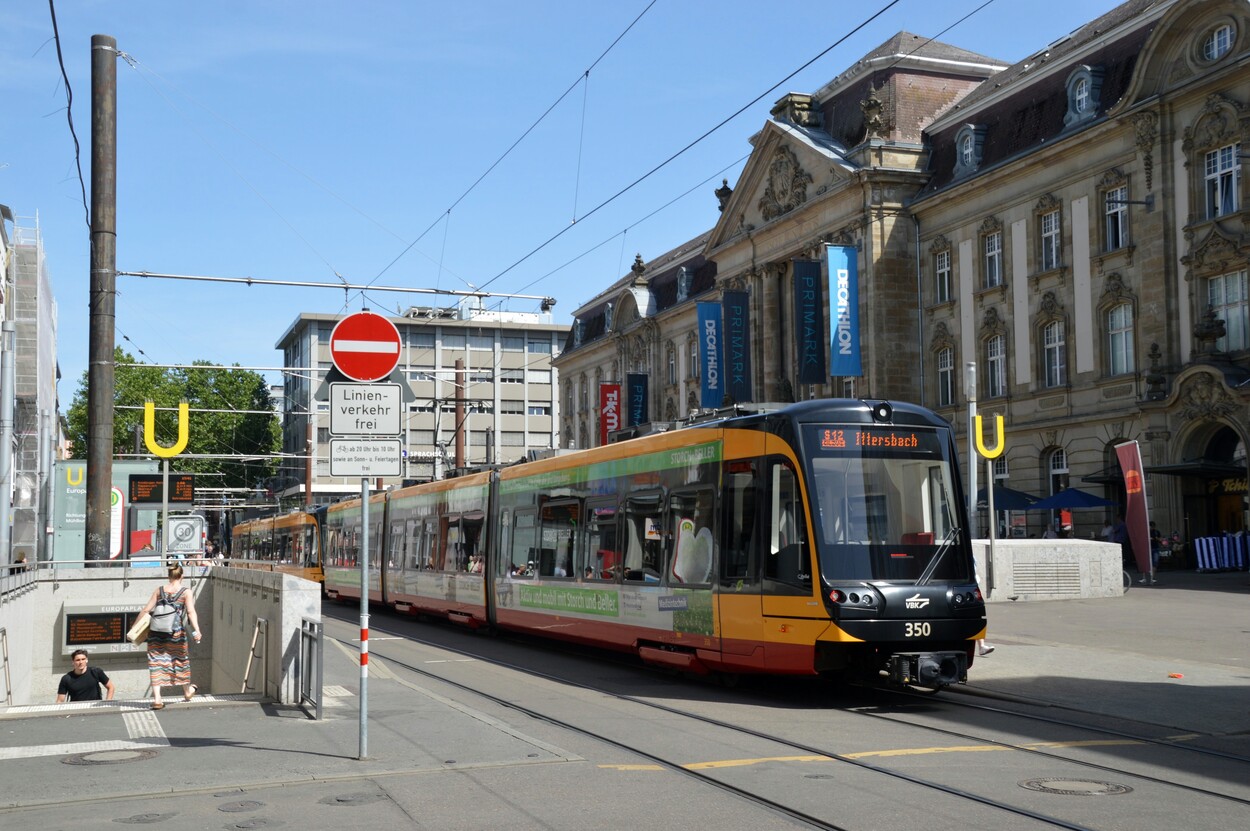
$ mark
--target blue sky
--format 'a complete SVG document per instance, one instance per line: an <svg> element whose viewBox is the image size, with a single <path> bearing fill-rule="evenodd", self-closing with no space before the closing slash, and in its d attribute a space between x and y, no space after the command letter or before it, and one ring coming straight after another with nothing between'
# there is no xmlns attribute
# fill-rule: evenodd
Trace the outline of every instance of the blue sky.
<svg viewBox="0 0 1250 831"><path fill-rule="evenodd" d="M901 0L849 36L890 0L862 3L803 0L694 2L687 0L479 2L214 2L59 0L56 13L85 181L90 188L90 38L110 34L134 63L118 63L118 270L265 279L357 283L553 296L557 323L627 270L637 252L648 260L709 229L718 218L714 191L726 177L732 186L772 103L789 91L812 92L901 29L1012 63L1117 5L1111 0L994 0ZM27 0L0 5L0 99L5 102L0 150L0 199L29 227L37 216L58 305L62 408L66 408L88 363L88 233L48 4ZM234 285L118 277L116 342L140 358L160 365L204 360L262 368L282 365L273 344L300 312L391 311L438 301L422 295ZM626 193L622 190L759 97L759 101ZM538 301L511 299L503 308L536 312ZM841 39L841 43L789 80L781 81Z"/></svg>

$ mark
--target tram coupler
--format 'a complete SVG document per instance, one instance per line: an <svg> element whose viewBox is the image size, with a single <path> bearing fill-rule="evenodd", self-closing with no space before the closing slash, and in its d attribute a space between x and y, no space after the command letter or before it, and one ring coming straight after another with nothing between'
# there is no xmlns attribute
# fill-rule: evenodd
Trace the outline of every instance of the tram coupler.
<svg viewBox="0 0 1250 831"><path fill-rule="evenodd" d="M896 653L890 656L888 667L888 676L891 681L901 685L906 685L939 688L953 684L965 682L967 677L967 657L964 652L952 651L950 652L918 653Z"/></svg>

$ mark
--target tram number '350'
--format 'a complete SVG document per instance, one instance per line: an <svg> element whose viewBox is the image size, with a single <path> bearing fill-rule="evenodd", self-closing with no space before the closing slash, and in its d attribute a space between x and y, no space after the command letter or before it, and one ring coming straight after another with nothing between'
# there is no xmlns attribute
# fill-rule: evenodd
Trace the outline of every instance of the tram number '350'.
<svg viewBox="0 0 1250 831"><path fill-rule="evenodd" d="M931 634L931 626L929 622L919 622L915 623L904 623L904 635L908 638L916 638L929 637Z"/></svg>

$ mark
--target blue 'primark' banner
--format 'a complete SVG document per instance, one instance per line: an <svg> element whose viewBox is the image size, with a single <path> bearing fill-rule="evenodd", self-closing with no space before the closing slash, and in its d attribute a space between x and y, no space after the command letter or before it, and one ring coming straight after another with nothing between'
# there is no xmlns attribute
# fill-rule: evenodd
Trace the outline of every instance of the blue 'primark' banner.
<svg viewBox="0 0 1250 831"><path fill-rule="evenodd" d="M821 262L813 260L793 260L796 352L798 363L797 384L822 384L828 381L825 357L824 311L821 268Z"/></svg>
<svg viewBox="0 0 1250 831"><path fill-rule="evenodd" d="M724 357L727 394L736 403L753 402L751 387L749 308L749 294L745 291L724 291L722 297L724 336Z"/></svg>
<svg viewBox="0 0 1250 831"><path fill-rule="evenodd" d="M723 405L725 394L723 385L721 335L721 304L713 302L698 302L697 306L698 336L698 346L700 359L701 391L701 407L709 409L719 408Z"/></svg>
<svg viewBox="0 0 1250 831"><path fill-rule="evenodd" d="M831 339L831 357L830 376L862 377L858 313L858 295L857 252L853 246L826 246L829 268Z"/></svg>
<svg viewBox="0 0 1250 831"><path fill-rule="evenodd" d="M627 375L626 394L626 402L627 426L643 425L649 422L648 407L648 374L630 373Z"/></svg>

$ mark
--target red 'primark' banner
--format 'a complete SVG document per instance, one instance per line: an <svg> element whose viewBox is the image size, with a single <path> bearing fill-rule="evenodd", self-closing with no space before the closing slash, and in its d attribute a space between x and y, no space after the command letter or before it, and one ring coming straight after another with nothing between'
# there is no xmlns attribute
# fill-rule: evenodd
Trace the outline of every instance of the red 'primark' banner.
<svg viewBox="0 0 1250 831"><path fill-rule="evenodd" d="M1147 496L1145 492L1143 466L1137 441L1129 441L1115 446L1117 457L1124 476L1127 503L1125 519L1136 564L1143 575L1152 573Z"/></svg>
<svg viewBox="0 0 1250 831"><path fill-rule="evenodd" d="M600 433L599 446L607 445L609 433L621 429L621 385L617 383L600 383L599 388Z"/></svg>

